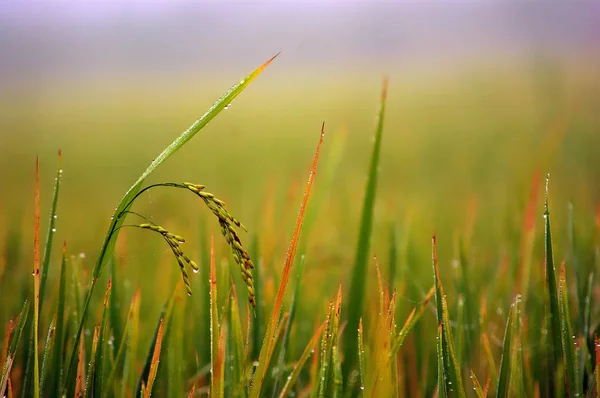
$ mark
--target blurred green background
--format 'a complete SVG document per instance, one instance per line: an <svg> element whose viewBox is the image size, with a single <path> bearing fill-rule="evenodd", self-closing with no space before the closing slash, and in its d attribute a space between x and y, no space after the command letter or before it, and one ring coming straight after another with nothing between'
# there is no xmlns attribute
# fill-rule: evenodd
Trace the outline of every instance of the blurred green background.
<svg viewBox="0 0 600 398"><path fill-rule="evenodd" d="M112 2L74 5L67 2L38 1L27 5L11 2L1 5L0 177L0 243L18 239L19 253L5 254L3 274L28 272L31 256L35 156L39 156L43 215L49 211L58 148L62 150L64 175L58 214L57 242L67 241L70 254L85 253L84 265L91 268L114 208L122 195L163 147L194 121L231 85L279 50L283 54L229 108L154 174L149 182L190 181L207 185L250 230L244 241L259 235L265 264L281 264L322 122L327 126L321 166L314 189L323 196L317 223L307 241L312 259L306 274L329 297L339 281L347 282L350 274L382 77L390 78L388 111L384 131L372 251L386 254L391 227L397 227L401 242L414 241L424 262L424 286L430 283L428 258L431 233L439 234L440 256L449 265L456 234L471 236L480 265L498 264L512 229L522 224L534 172L551 175L552 208L557 220L557 251L563 248L567 203L574 201L576 217L590 226L600 199L600 55L598 49L598 7L590 2L579 8L555 3L543 9L531 5L458 3L440 4L337 2L272 4L151 2L146 5ZM193 240L203 219L212 221L192 196L157 188L136 204L137 210ZM120 255L139 266L125 269L135 287L158 257L168 255L168 247L156 247L156 238L133 230L121 236ZM198 257L201 249L192 242L187 249ZM541 226L541 179L537 223ZM218 232L218 225L210 223L209 232Z"/></svg>

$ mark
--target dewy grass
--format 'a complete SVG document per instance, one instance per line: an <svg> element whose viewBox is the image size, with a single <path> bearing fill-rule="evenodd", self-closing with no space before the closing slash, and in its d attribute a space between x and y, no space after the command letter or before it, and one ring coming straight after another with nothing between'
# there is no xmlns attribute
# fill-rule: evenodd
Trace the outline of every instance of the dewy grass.
<svg viewBox="0 0 600 398"><path fill-rule="evenodd" d="M0 230L0 264L6 263L0 310L0 327L7 331L0 344L0 396L99 396L197 396L268 397L469 396L597 396L600 383L600 341L592 338L599 333L597 271L600 264L600 217L573 197L578 218L558 227L557 242L551 242L549 214L528 192L521 192L526 205L525 217L509 212L504 239L487 239L486 228L501 220L483 218L455 235L467 237L450 258L445 226L438 226L435 211L423 200L424 220L416 215L411 223L392 218L405 216L399 202L384 183L380 192L382 206L374 206L374 184L367 184L359 245L367 259L373 258L371 248L390 248L389 262L371 274L360 269L351 275L351 255L346 238L352 235L352 211L359 212L354 181L348 181L352 193L344 196L338 180L325 172L315 187L318 210L304 216L321 146L319 142L283 269L272 266L280 237L272 238L276 231L252 231L255 245L249 257L237 234L243 226L205 186L189 183L166 183L147 186L137 182L116 211L101 257L112 261L108 276L81 257L68 255L63 245L62 260L50 255L50 241L38 242L39 224L29 231L37 240L34 251L27 242L27 256L18 256L22 232L17 228L3 243L4 231ZM209 234L201 232L199 238L184 235L198 242L205 274L192 281L187 272L199 268L184 252L184 238L142 216L142 221L131 223L136 198L156 186L176 187L192 194L210 209L209 221L217 221L234 256L210 256ZM146 256L115 254L111 246L122 226L134 226L161 235L180 265L183 282L174 266L169 270L177 279L176 288L162 271L156 278L129 274L147 270ZM238 306L236 287L229 274L230 267L240 267L246 284L253 283L246 305ZM431 225L443 231L439 262L435 246L426 248ZM142 180L194 132L178 140L143 174ZM441 281L456 262L458 277L455 287ZM389 226L403 225L401 246L387 233ZM105 298L89 299L96 284L107 284ZM546 239L532 233L546 212ZM257 262L259 253L265 253L259 282L250 257ZM306 265L306 276L296 278L294 293L285 290L293 273L301 274ZM431 268L422 267L432 248L434 286L431 290ZM32 256L40 276L37 287L32 284ZM251 304L272 309L268 318L253 310ZM278 192L273 188L267 207L277 207ZM363 290L347 289L358 274ZM559 210L565 199L559 190L553 206ZM252 212L254 200L238 192ZM46 203L54 215L57 194ZM294 268L295 250L303 256L299 267ZM554 271L554 261L565 260L559 274ZM194 286L194 299L186 299L182 287L188 291ZM331 163L332 141L327 147L326 166ZM344 377L341 368L350 366L350 377ZM462 378L463 372L471 372L472 382ZM259 212L254 221L272 217ZM356 331L349 320L358 314ZM370 182L378 169L370 167ZM39 209L25 213L32 219ZM449 200L445 214L453 212ZM49 279L44 292L45 270ZM91 273L91 285L83 283ZM156 290L146 294L152 282ZM571 195L572 184L563 189ZM375 213L381 223L372 223ZM215 292L219 272L219 294ZM383 145L380 154L390 153ZM341 310L343 290L345 310ZM348 338L351 344L339 346Z"/></svg>
<svg viewBox="0 0 600 398"><path fill-rule="evenodd" d="M92 280L82 309L66 374L65 382L72 378L74 373L77 359L77 349L95 286L106 264L113 253L119 229L124 224L124 217L119 216L129 210L133 200L140 191L145 180L154 170L175 153L192 138L233 101L275 58L278 54L268 60L234 85L221 97L198 119L185 131L181 134L157 156L126 193L117 206L99 255L92 273ZM67 384L63 384L63 393L67 392Z"/></svg>

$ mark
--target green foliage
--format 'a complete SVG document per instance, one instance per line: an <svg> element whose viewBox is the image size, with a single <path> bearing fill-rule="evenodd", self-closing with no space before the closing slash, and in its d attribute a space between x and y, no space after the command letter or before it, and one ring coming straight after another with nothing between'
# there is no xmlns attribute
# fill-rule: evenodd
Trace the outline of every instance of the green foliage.
<svg viewBox="0 0 600 398"><path fill-rule="evenodd" d="M374 140L363 203L359 232L355 255L354 266L352 272L350 289L347 308L348 318L348 327L344 337L343 349L346 354L343 366L343 378L347 379L356 366L357 355L354 349L356 342L358 326L361 316L365 299L365 286L368 260L371 256L370 250L373 225L374 211L380 155L382 142L382 136L387 96L388 83L386 78L383 84L380 100L378 119L375 131Z"/></svg>
<svg viewBox="0 0 600 398"><path fill-rule="evenodd" d="M525 217L506 204L505 240L491 239L486 234L499 220L484 212L481 224L469 222L452 249L447 235L432 247L432 268L424 267L429 221L404 213L389 191L398 187L378 183L378 167L386 165L386 150L381 141L386 103L384 86L366 186L343 191L336 172L342 154L341 133L332 132L332 144L324 151L324 175L315 180L322 139L321 135L283 267L277 266L278 248L287 225L275 208L273 218L259 211L255 217L266 225L271 218L272 235L249 223L253 241L248 254L229 227L242 225L225 211L224 203L195 185L191 185L218 218L227 241L210 240L213 224L192 219L190 225L200 225L199 235L188 248L200 260L198 268L181 251L182 238L167 231L172 227L192 237L195 231L174 216L159 227L151 221L143 226L168 238L169 249L200 274L181 274L153 241L146 246L127 233L116 247L116 238L145 178L221 111L263 69L265 64L235 86L160 155L130 189L117 208L97 261L89 265L83 255L70 255L64 245L59 267L53 268L52 243L56 226L62 227L55 218L61 181L60 162L51 201L49 229L42 258L35 261L41 273L32 290L30 263L21 270L17 247L26 233L7 234L7 269L0 268L3 304L0 315L7 331L0 348L0 394L54 396L142 397L205 394L216 397L275 397L434 396L443 397L492 396L597 396L600 379L600 340L593 340L598 289L596 276L600 262L600 216L594 224L590 211L576 224L573 207L569 208L567 225L551 231L547 188L545 209L538 208L534 193L539 185L535 177ZM264 205L260 188L242 186L228 193L251 210ZM237 296L240 275L232 270L240 268L251 300L256 299L256 308ZM386 250L387 264L369 268L375 250ZM176 213L180 207L169 202L153 216ZM545 236L536 238L534 225L543 213ZM558 278L553 263L563 255L559 248L567 247ZM96 285L108 286L103 299L92 294ZM294 182L287 202L294 211L296 202ZM235 150L234 145L211 148L212 152ZM239 257L250 256L255 266L253 270ZM343 238L358 232L358 241L349 243ZM315 201L307 206L314 180ZM194 290L194 298L186 296L186 287ZM373 220L381 216L383 231ZM37 292L40 304L31 303ZM38 241L33 254L41 254ZM462 378L469 371L472 382ZM287 290L291 278L294 290Z"/></svg>

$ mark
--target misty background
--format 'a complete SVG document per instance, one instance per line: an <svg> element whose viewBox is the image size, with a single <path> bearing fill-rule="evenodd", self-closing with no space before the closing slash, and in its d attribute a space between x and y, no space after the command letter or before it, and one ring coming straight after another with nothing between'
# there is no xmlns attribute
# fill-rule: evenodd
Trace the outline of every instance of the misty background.
<svg viewBox="0 0 600 398"><path fill-rule="evenodd" d="M589 211L600 201L600 115L600 2L484 1L264 1L256 2L128 1L5 1L0 4L0 222L29 224L34 160L39 155L43 193L51 190L57 149L63 150L65 175L62 197L69 206L59 232L88 250L104 231L112 206L156 155L234 83L277 52L282 54L227 110L154 175L157 180L202 182L225 197L251 230L261 225L257 213L265 192L273 188L282 199L293 181L304 176L321 124L325 120L329 137L324 144L340 146L339 172L331 182L336 196L331 201L358 203L356 187L364 183L382 77L391 79L380 174L381 212L399 220L416 208L422 209L423 242L434 228L443 232L443 225L461 225L473 197L480 199L480 212L518 214L526 196L514 192L528 192L534 168L552 173L557 192L558 212L566 210L566 203L577 191L580 205ZM169 201L157 194L146 205L155 211ZM348 223L357 222L358 210L347 208ZM501 226L484 230L492 236L500 233Z"/></svg>

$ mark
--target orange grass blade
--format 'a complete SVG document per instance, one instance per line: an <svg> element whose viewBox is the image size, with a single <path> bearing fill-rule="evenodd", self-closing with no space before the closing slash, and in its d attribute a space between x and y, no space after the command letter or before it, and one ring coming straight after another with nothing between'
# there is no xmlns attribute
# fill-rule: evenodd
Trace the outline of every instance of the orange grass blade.
<svg viewBox="0 0 600 398"><path fill-rule="evenodd" d="M76 379L75 394L75 398L83 396L84 388L83 381L85 377L84 371L85 367L85 352L84 348L83 339L79 340L78 360L77 375Z"/></svg>
<svg viewBox="0 0 600 398"><path fill-rule="evenodd" d="M255 398L259 397L263 382L266 375L266 371L276 344L276 336L275 332L279 321L283 299L288 283L295 252L299 238L304 216L317 168L322 143L324 135L324 122L322 125L320 137L308 179L292 238L286 255L285 264L280 285L274 305L259 358L259 364L255 373L250 393L250 397Z"/></svg>
<svg viewBox="0 0 600 398"><path fill-rule="evenodd" d="M147 385L144 391L144 398L149 398L151 395L153 385L157 374L160 356L162 343L163 333L163 319L161 319L158 331L155 347L152 359L148 381Z"/></svg>
<svg viewBox="0 0 600 398"><path fill-rule="evenodd" d="M39 161L36 157L35 184L35 202L34 249L34 262L33 266L34 286L33 342L34 370L34 397L39 398L40 394L39 384L39 367L38 344L38 340L40 292L40 200L39 177Z"/></svg>
<svg viewBox="0 0 600 398"><path fill-rule="evenodd" d="M190 390L188 396L188 398L193 398L195 394L196 387L196 383L194 382L191 389Z"/></svg>
<svg viewBox="0 0 600 398"><path fill-rule="evenodd" d="M485 398L486 394L482 388L481 385L472 369L471 371L471 377L473 384L475 392L478 398ZM488 383L489 381L491 379L488 379Z"/></svg>
<svg viewBox="0 0 600 398"><path fill-rule="evenodd" d="M2 369L6 360L7 356L8 348L10 340L10 337L12 333L14 327L13 326L14 320L10 319L7 324L6 329L6 333L3 346L2 353L0 356L0 369Z"/></svg>

